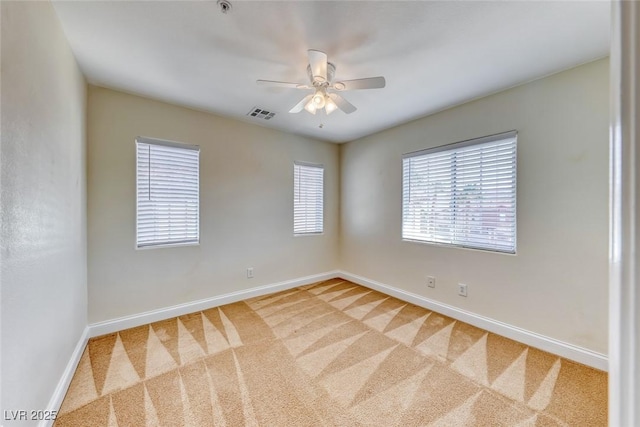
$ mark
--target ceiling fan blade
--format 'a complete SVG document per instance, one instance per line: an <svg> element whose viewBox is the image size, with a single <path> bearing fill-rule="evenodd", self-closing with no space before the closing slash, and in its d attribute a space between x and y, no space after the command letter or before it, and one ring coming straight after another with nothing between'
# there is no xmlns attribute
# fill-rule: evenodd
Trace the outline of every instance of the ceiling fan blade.
<svg viewBox="0 0 640 427"><path fill-rule="evenodd" d="M261 86L278 87L298 89L311 89L311 87L307 85L295 83L265 80L257 80L256 83Z"/></svg>
<svg viewBox="0 0 640 427"><path fill-rule="evenodd" d="M378 76L379 77L374 77L342 81L336 82L333 86L336 90L340 90L344 91L348 90L371 89L384 88L386 85L386 81L384 77ZM339 87L344 86L341 88Z"/></svg>
<svg viewBox="0 0 640 427"><path fill-rule="evenodd" d="M310 49L308 53L309 62L313 79L318 81L323 82L327 81L327 54L321 51Z"/></svg>
<svg viewBox="0 0 640 427"><path fill-rule="evenodd" d="M304 98L289 111L289 113L298 113L302 111L307 102L312 99L313 94L309 94L311 95L308 95Z"/></svg>
<svg viewBox="0 0 640 427"><path fill-rule="evenodd" d="M341 110L347 114L353 113L358 109L339 95L335 93L330 93L329 96Z"/></svg>

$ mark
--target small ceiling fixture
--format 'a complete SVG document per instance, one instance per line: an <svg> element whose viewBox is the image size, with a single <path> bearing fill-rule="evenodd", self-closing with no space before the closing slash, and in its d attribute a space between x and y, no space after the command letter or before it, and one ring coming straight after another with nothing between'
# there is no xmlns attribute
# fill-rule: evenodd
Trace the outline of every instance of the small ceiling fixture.
<svg viewBox="0 0 640 427"><path fill-rule="evenodd" d="M303 109L312 114L323 109L328 116L338 108L348 115L358 109L335 92L329 92L330 88L337 91L384 88L386 84L385 78L381 76L351 80L340 81L333 83L336 68L334 64L328 62L327 53L310 49L308 53L309 63L307 71L311 85L286 82L263 80L258 80L256 84L275 87L283 87L297 89L311 89L315 92L304 98L288 112L293 113L299 113Z"/></svg>
<svg viewBox="0 0 640 427"><path fill-rule="evenodd" d="M217 4L220 9L221 12L225 14L226 14L230 11L232 7L231 3L227 0L217 0Z"/></svg>

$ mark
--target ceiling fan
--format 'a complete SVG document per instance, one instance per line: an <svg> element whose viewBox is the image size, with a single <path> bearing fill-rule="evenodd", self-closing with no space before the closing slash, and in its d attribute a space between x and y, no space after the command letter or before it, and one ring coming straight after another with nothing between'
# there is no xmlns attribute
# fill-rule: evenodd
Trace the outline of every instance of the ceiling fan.
<svg viewBox="0 0 640 427"><path fill-rule="evenodd" d="M313 90L314 92L306 96L288 112L293 113L299 113L304 109L314 115L316 111L324 109L328 116L338 108L347 114L352 113L358 109L334 91L340 91L384 88L386 83L383 76L333 82L336 69L335 65L327 61L327 54L321 51L310 49L308 52L309 64L307 68L310 84L303 84L265 80L257 80L258 85L308 90Z"/></svg>

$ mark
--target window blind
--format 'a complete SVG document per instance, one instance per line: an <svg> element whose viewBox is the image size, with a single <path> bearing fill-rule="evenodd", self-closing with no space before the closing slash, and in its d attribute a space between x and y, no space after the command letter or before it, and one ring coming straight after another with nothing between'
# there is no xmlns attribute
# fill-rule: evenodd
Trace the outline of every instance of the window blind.
<svg viewBox="0 0 640 427"><path fill-rule="evenodd" d="M511 253L516 252L516 151L517 135L515 131L487 137L403 155L403 198L402 239Z"/></svg>
<svg viewBox="0 0 640 427"><path fill-rule="evenodd" d="M193 244L199 242L199 147L142 138L138 138L136 142L137 160L137 229L136 237L137 247L144 247L177 244Z"/></svg>
<svg viewBox="0 0 640 427"><path fill-rule="evenodd" d="M324 170L323 166L294 162L294 235L307 234L317 234L323 232L323 180Z"/></svg>

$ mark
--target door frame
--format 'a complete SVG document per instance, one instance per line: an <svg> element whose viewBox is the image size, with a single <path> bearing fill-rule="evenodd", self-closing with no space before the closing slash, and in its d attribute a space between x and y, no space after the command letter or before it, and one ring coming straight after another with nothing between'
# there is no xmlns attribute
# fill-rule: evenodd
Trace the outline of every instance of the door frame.
<svg viewBox="0 0 640 427"><path fill-rule="evenodd" d="M640 375L638 363L640 356L640 293L637 285L638 277L640 234L640 224L638 218L640 195L640 82L638 76L640 72L640 4L633 0L612 0L612 11L610 70L610 227L609 260L610 264L609 305L609 426L640 426Z"/></svg>

